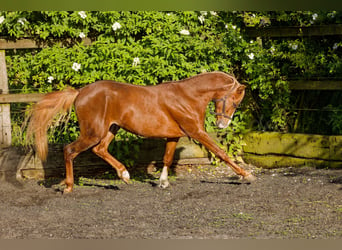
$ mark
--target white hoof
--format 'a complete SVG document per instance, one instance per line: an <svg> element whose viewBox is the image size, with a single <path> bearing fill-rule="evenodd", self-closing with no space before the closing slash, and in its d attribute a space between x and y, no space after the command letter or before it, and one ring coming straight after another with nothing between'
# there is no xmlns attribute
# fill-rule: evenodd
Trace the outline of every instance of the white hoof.
<svg viewBox="0 0 342 250"><path fill-rule="evenodd" d="M256 181L256 177L251 174L247 174L249 175L246 175L243 179L248 182L251 183L255 181Z"/></svg>
<svg viewBox="0 0 342 250"><path fill-rule="evenodd" d="M131 183L130 182L130 177L129 172L125 170L122 174L121 179L127 184Z"/></svg>
<svg viewBox="0 0 342 250"><path fill-rule="evenodd" d="M159 187L164 189L170 186L170 185L168 180L160 180L160 182Z"/></svg>
<svg viewBox="0 0 342 250"><path fill-rule="evenodd" d="M160 180L160 182L159 187L164 188L162 189L166 188L170 185L168 179L168 167L166 166L164 166L159 180Z"/></svg>

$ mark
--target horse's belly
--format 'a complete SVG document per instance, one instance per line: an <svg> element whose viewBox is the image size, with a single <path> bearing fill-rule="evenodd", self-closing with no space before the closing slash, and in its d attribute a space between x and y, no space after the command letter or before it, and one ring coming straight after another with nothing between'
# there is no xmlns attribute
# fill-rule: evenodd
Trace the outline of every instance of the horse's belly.
<svg viewBox="0 0 342 250"><path fill-rule="evenodd" d="M169 138L181 137L185 135L179 126L174 120L170 119L164 115L143 115L144 111L142 113L134 115L129 116L125 116L126 118L121 120L118 125L127 130L133 133L146 137L150 137Z"/></svg>

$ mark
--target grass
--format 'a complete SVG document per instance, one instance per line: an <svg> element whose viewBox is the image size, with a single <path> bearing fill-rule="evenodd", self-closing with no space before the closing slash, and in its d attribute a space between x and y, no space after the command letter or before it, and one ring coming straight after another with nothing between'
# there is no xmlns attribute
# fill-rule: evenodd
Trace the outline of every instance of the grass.
<svg viewBox="0 0 342 250"><path fill-rule="evenodd" d="M232 214L233 217L239 219L243 220L244 221L249 221L254 219L252 215L247 213L239 212L241 213L236 213Z"/></svg>

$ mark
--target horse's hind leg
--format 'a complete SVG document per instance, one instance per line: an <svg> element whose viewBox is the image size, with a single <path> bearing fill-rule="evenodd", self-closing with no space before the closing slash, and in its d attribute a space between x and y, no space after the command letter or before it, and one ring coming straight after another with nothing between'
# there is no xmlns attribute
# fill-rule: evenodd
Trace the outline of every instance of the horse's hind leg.
<svg viewBox="0 0 342 250"><path fill-rule="evenodd" d="M165 188L169 186L168 176L168 172L169 168L171 165L172 164L175 151L177 142L178 142L179 138L173 138L171 139L167 139L166 148L163 159L164 166L159 180L160 180L160 184L158 185L162 188Z"/></svg>
<svg viewBox="0 0 342 250"><path fill-rule="evenodd" d="M73 166L73 161L79 153L88 149L93 146L97 144L99 140L95 138L90 138L82 136L80 136L80 138L64 147L64 156L66 171L66 177L64 181L62 183L66 185L66 188L64 189L64 193L68 193L72 192L74 183Z"/></svg>
<svg viewBox="0 0 342 250"><path fill-rule="evenodd" d="M98 145L97 145L92 149L94 153L109 163L112 167L116 169L118 175L124 182L128 184L130 180L130 176L129 173L123 164L121 163L111 155L108 152L108 147L111 142L115 136L115 134L119 128L120 127L113 127L115 128L110 130L106 135L100 142Z"/></svg>

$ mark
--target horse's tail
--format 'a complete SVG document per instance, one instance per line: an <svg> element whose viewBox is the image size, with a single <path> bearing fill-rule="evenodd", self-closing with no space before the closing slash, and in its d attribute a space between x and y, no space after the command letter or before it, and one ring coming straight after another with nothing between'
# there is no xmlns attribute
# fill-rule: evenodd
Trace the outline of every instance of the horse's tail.
<svg viewBox="0 0 342 250"><path fill-rule="evenodd" d="M61 91L49 93L44 96L38 103L36 103L30 111L28 116L29 122L27 130L27 141L30 142L34 137L34 142L37 155L42 161L46 160L48 152L48 144L47 131L52 124L54 116L60 115L57 121L58 123L62 121L67 119L66 113L68 113L71 109L75 100L79 93L79 91L74 89L68 88L68 89Z"/></svg>

